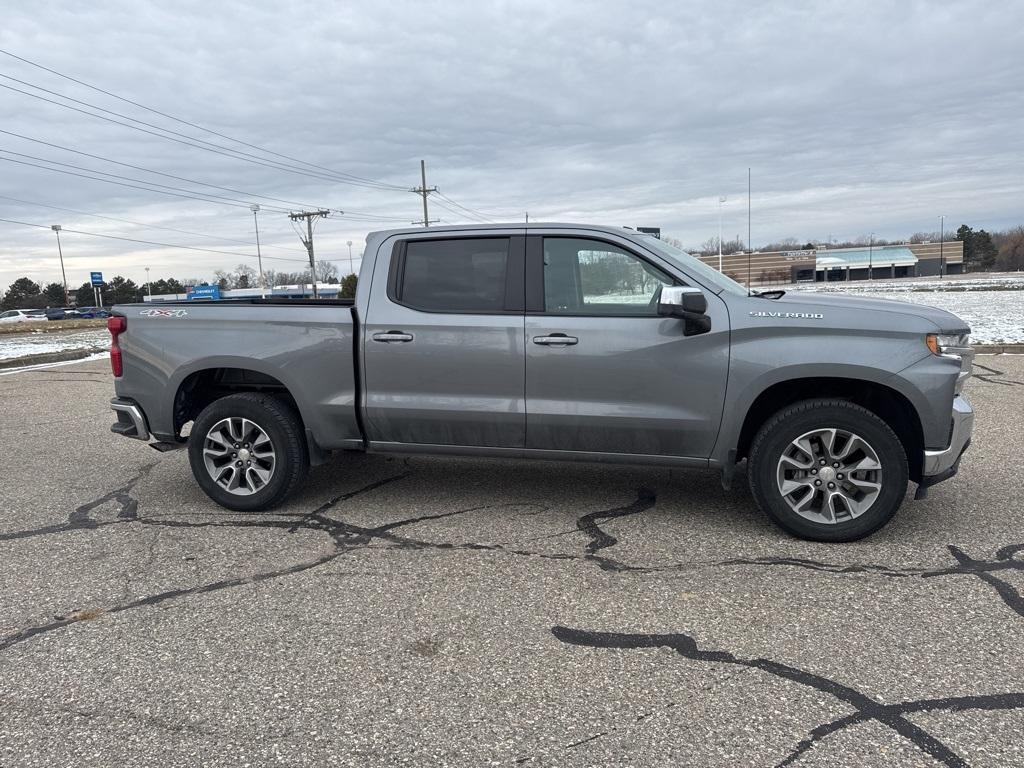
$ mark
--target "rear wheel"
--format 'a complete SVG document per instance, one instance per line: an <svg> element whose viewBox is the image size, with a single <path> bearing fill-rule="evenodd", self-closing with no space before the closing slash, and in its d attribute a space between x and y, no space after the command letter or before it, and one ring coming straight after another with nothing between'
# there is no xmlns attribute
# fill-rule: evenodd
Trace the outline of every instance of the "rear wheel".
<svg viewBox="0 0 1024 768"><path fill-rule="evenodd" d="M218 504L229 509L243 511L265 510L278 505L297 487L308 471L309 462L300 419L289 405L274 397L257 393L239 393L218 399L204 409L193 424L188 447L191 467L195 478L206 494Z"/></svg>
<svg viewBox="0 0 1024 768"><path fill-rule="evenodd" d="M869 535L886 524L899 508L905 495L909 476L906 453L900 440L888 425L867 409L844 400L810 400L797 403L778 412L762 426L752 444L749 460L749 479L754 496L761 509L782 528L795 536L816 541L839 542L856 540Z"/></svg>

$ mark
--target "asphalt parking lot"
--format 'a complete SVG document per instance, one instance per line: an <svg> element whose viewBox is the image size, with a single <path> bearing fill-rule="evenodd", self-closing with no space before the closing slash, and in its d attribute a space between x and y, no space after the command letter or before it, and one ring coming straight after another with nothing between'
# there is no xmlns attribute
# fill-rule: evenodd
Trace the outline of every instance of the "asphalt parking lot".
<svg viewBox="0 0 1024 768"><path fill-rule="evenodd" d="M907 502L892 524L866 541L850 545L811 544L789 538L758 514L745 487L726 493L714 475L688 471L535 463L344 456L314 470L304 492L275 514L234 514L214 506L193 483L184 451L162 454L109 433L111 382L105 360L0 377L0 766L382 765L677 766L1019 766L1024 764L1024 483L1024 357L987 356L967 390L979 414L974 443L957 478L934 488L924 502Z"/></svg>

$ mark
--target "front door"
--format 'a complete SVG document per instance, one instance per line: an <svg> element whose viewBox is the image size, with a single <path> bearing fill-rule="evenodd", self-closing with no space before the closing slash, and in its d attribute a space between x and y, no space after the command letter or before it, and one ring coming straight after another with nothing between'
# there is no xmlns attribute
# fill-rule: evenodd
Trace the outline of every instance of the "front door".
<svg viewBox="0 0 1024 768"><path fill-rule="evenodd" d="M523 301L524 237L503 235L491 237L417 237L396 242L390 254L378 255L363 336L366 427L371 441L395 443L522 448L525 442L524 327Z"/></svg>
<svg viewBox="0 0 1024 768"><path fill-rule="evenodd" d="M528 248L526 342L527 447L552 450L678 456L704 458L711 454L721 420L728 366L728 321L724 304L712 293L705 291L713 326L711 332L686 338L682 319L657 316L657 303L662 286L685 282L625 245L591 238L548 236L531 240Z"/></svg>

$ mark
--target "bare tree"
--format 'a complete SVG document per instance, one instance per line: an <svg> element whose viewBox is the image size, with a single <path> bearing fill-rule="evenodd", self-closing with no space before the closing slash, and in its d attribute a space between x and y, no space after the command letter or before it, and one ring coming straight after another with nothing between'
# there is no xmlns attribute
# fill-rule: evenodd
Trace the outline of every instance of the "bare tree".
<svg viewBox="0 0 1024 768"><path fill-rule="evenodd" d="M1017 271L1024 270L1024 226L1017 226L1002 234L1002 241L996 261L996 268L1002 271Z"/></svg>
<svg viewBox="0 0 1024 768"><path fill-rule="evenodd" d="M316 269L318 282L337 284L339 281L339 271L335 263L327 261L319 261L316 265Z"/></svg>

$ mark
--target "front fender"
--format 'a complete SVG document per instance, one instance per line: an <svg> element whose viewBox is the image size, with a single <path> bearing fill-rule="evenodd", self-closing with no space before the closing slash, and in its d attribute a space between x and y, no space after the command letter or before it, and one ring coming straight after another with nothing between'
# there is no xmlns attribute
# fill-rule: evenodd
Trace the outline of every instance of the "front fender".
<svg viewBox="0 0 1024 768"><path fill-rule="evenodd" d="M948 418L942 417L943 403L951 402L956 373L949 375L948 366L934 367L935 357L917 339L895 331L878 335L859 335L851 329L811 328L788 327L782 335L779 328L748 330L734 335L726 407L721 430L711 457L714 464L725 466L738 446L743 425L753 403L769 388L782 382L827 378L882 385L904 396L915 410L921 422L926 446L944 442Z"/></svg>

